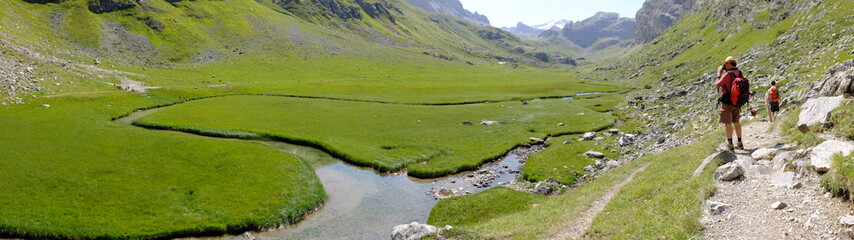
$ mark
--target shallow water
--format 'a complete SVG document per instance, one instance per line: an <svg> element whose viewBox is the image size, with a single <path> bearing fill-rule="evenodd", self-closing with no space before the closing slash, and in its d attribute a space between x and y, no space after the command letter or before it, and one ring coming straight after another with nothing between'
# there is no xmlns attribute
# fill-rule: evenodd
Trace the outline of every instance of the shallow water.
<svg viewBox="0 0 854 240"><path fill-rule="evenodd" d="M485 165L477 171L462 173L442 178L430 179L420 179L408 177L405 173L383 174L372 169L353 166L331 156L320 150L309 147L271 141L259 141L303 159L314 168L328 196L327 200L319 210L307 216L299 223L264 232L251 232L259 239L389 239L394 226L415 222L425 223L428 219L430 211L438 202L430 192L431 190L444 189L452 190L456 195L473 194L514 180L522 166L526 151L511 151L506 157ZM134 120L157 111L159 108L137 112L115 121L128 125ZM494 179L489 180L486 186L474 187L472 181L482 180L477 172L490 171L497 174ZM230 235L206 239L244 239L243 235L235 236ZM174 133L187 134L182 132Z"/></svg>
<svg viewBox="0 0 854 240"><path fill-rule="evenodd" d="M380 174L374 170L352 166L344 163L319 150L307 147L275 142L266 143L299 157L312 164L328 195L327 201L319 211L306 217L302 222L272 231L252 233L259 239L388 239L394 226L414 222L426 223L431 210L438 202L428 191L436 187L453 188L462 192L467 191L474 193L490 188L489 187L479 188L470 186L464 179L472 173L464 173L444 178L427 180L411 178L403 174ZM487 165L480 169L517 169L521 164L512 153L508 158ZM505 171L490 186L515 179L516 175ZM239 238L243 236L233 236L225 238Z"/></svg>

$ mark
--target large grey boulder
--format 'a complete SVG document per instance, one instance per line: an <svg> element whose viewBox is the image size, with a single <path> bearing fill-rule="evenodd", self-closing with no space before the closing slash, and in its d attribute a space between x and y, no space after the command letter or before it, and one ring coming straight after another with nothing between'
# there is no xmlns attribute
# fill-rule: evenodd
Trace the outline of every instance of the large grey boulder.
<svg viewBox="0 0 854 240"><path fill-rule="evenodd" d="M417 222L412 222L414 223L399 225L394 227L391 237L394 240L411 240L418 239L426 235L438 233L439 229L434 226L425 224L421 224Z"/></svg>
<svg viewBox="0 0 854 240"><path fill-rule="evenodd" d="M854 142L834 140L829 140L813 148L810 157L811 165L814 167L816 171L821 173L829 171L831 167L831 159L834 154L841 154L844 156L849 156L853 150L854 152Z"/></svg>
<svg viewBox="0 0 854 240"><path fill-rule="evenodd" d="M738 158L737 157L732 151L724 150L726 151L721 151L708 156L694 172L692 177L697 177L702 174L703 171L709 163L710 163L715 159L719 159L724 163L729 163L734 161Z"/></svg>
<svg viewBox="0 0 854 240"><path fill-rule="evenodd" d="M809 99L802 107L797 126L811 126L815 124L825 124L831 121L830 120L831 112L841 105L845 97L840 96L836 97L824 97Z"/></svg>
<svg viewBox="0 0 854 240"><path fill-rule="evenodd" d="M714 174L715 179L721 181L729 181L734 180L744 175L745 171L740 165L733 163L728 163L718 168Z"/></svg>
<svg viewBox="0 0 854 240"><path fill-rule="evenodd" d="M821 96L840 96L846 94L854 94L854 59L851 59L831 67L827 72L828 77L824 80L822 84L818 86L818 91Z"/></svg>

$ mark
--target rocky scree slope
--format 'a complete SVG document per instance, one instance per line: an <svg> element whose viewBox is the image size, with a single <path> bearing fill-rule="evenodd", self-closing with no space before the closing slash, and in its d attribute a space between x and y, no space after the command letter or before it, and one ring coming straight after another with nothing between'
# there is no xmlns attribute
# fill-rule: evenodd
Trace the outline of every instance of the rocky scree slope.
<svg viewBox="0 0 854 240"><path fill-rule="evenodd" d="M488 17L476 12L473 13L463 7L462 3L458 0L407 0L405 1L415 6L426 10L432 12L446 14L471 21L481 26L486 26L490 25Z"/></svg>
<svg viewBox="0 0 854 240"><path fill-rule="evenodd" d="M637 25L634 41L639 44L642 44L650 42L689 12L694 4L695 0L646 0L641 9L637 11L635 18Z"/></svg>

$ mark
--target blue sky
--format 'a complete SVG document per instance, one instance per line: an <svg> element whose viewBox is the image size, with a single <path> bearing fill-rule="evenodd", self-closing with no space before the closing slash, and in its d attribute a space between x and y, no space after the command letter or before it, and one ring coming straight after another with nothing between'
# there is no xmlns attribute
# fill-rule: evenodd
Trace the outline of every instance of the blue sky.
<svg viewBox="0 0 854 240"><path fill-rule="evenodd" d="M493 26L502 27L514 26L519 22L523 22L528 25L533 25L545 23L555 19L566 19L574 21L580 21L592 16L597 12L602 11L619 13L622 17L634 17L635 13L639 10L645 0L523 0L460 0L465 8L473 12L478 12L487 16Z"/></svg>

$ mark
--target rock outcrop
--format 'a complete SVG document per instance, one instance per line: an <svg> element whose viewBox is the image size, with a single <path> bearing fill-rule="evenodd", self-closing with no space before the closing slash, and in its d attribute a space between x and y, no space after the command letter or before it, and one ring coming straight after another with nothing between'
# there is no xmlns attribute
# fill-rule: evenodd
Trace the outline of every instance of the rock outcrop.
<svg viewBox="0 0 854 240"><path fill-rule="evenodd" d="M840 154L844 156L850 155L854 149L854 142L841 141L835 140L829 140L813 148L810 158L811 164L818 173L826 172L830 170L832 166L832 156L836 154Z"/></svg>
<svg viewBox="0 0 854 240"><path fill-rule="evenodd" d="M800 129L804 126L811 126L817 124L826 124L830 122L831 113L842 104L845 97L839 96L837 97L824 97L809 99L802 107L797 125Z"/></svg>
<svg viewBox="0 0 854 240"><path fill-rule="evenodd" d="M695 0L647 0L636 14L635 19L637 26L634 38L636 43L646 43L650 42L688 13L694 4Z"/></svg>
<svg viewBox="0 0 854 240"><path fill-rule="evenodd" d="M101 14L99 13L104 13L130 9L137 7L137 2L133 0L90 0L88 3L88 7L91 12Z"/></svg>
<svg viewBox="0 0 854 240"><path fill-rule="evenodd" d="M854 59L851 59L836 65L828 69L827 73L828 77L818 85L816 91L822 96L840 96L845 94L854 95Z"/></svg>
<svg viewBox="0 0 854 240"><path fill-rule="evenodd" d="M415 6L426 10L432 12L446 14L471 21L479 25L484 26L491 25L487 17L476 12L473 13L463 7L462 3L458 0L407 0L405 1Z"/></svg>

